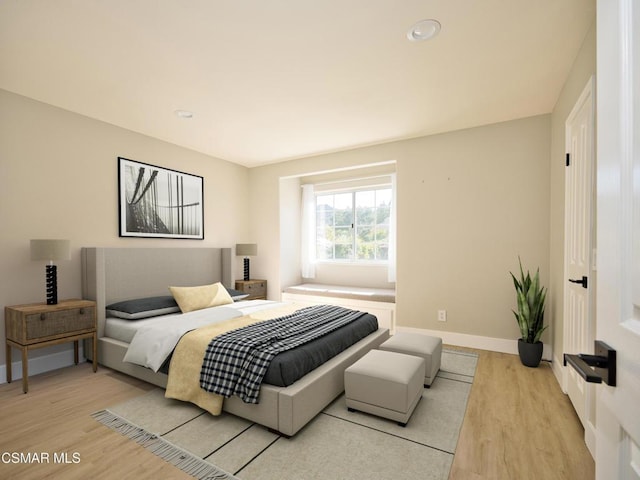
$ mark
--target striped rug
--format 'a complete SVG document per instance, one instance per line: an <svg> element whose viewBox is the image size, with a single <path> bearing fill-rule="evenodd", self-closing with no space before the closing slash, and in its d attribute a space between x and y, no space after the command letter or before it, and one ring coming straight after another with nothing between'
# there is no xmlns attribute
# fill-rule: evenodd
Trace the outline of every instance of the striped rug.
<svg viewBox="0 0 640 480"><path fill-rule="evenodd" d="M249 421L227 414L215 417L193 405L165 398L163 389L155 389L142 396L93 414L96 420L136 442L196 479L282 480L291 479L318 479L335 478L346 479L390 478L443 480L448 478L478 359L475 354L444 349L441 369L430 389L426 389L406 427L400 427L394 422L359 412L348 412L343 395L339 397L295 436L290 438L283 437Z"/></svg>

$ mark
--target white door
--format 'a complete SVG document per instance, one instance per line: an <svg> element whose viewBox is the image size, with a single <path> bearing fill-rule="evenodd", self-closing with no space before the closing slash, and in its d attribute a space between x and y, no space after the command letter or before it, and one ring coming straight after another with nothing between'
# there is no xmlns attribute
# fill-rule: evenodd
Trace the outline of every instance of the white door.
<svg viewBox="0 0 640 480"><path fill-rule="evenodd" d="M597 217L598 267L596 336L617 351L617 386L613 387L602 384L597 387L596 479L640 479L640 3L636 0L599 0L597 4L597 164Z"/></svg>
<svg viewBox="0 0 640 480"><path fill-rule="evenodd" d="M571 354L585 353L593 350L595 327L593 307L595 273L591 270L593 246L594 176L595 133L594 129L595 101L595 81L592 76L565 122L567 162L565 176L565 270L563 352ZM585 429L585 441L593 456L595 452L595 427L594 388L581 377L574 368L567 366L564 370L565 389Z"/></svg>

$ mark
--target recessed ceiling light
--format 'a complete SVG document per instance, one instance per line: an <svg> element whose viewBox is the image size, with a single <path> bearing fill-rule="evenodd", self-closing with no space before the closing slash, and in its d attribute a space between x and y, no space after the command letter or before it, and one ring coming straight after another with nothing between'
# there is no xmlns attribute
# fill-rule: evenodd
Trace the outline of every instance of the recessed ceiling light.
<svg viewBox="0 0 640 480"><path fill-rule="evenodd" d="M407 38L411 41L425 41L430 39L436 36L439 32L441 28L441 24L436 20L430 19L425 19L427 20L422 20L413 25L407 32Z"/></svg>
<svg viewBox="0 0 640 480"><path fill-rule="evenodd" d="M174 114L175 113L179 118L188 119L194 118L193 117L193 113L189 111L183 110L175 110Z"/></svg>

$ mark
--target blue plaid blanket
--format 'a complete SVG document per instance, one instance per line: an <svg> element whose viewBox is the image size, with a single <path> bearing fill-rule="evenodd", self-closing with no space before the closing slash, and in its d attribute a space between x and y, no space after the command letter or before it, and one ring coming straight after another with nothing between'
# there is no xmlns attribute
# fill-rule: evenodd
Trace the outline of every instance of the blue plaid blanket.
<svg viewBox="0 0 640 480"><path fill-rule="evenodd" d="M279 353L286 351L320 337L359 318L365 313L331 305L319 305L301 309L289 315L240 328L220 335L212 339L206 350L200 374L200 385L204 390L227 397L234 395L239 397L246 403L258 403L260 385L272 359Z"/></svg>

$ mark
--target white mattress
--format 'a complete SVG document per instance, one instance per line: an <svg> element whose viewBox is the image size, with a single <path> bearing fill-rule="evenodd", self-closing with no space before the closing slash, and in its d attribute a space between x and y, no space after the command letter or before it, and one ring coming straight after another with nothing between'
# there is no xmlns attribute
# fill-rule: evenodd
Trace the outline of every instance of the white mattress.
<svg viewBox="0 0 640 480"><path fill-rule="evenodd" d="M144 326L156 323L158 319L162 318L179 316L181 314L171 314L160 317L155 317L147 319L136 320L134 321L110 317L106 317L104 336L128 343L130 343L138 329Z"/></svg>

